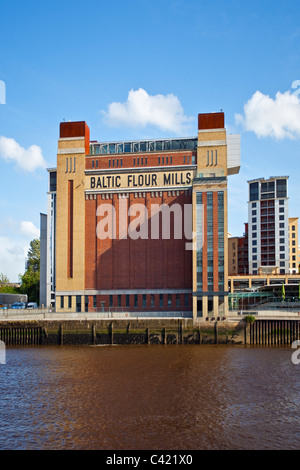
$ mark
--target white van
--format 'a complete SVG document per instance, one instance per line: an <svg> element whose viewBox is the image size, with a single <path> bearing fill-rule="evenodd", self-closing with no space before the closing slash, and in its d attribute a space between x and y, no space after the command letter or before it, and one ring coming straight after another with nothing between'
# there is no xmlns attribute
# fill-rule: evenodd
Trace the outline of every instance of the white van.
<svg viewBox="0 0 300 470"><path fill-rule="evenodd" d="M27 309L36 309L37 307L37 303L33 302L29 302L27 306Z"/></svg>

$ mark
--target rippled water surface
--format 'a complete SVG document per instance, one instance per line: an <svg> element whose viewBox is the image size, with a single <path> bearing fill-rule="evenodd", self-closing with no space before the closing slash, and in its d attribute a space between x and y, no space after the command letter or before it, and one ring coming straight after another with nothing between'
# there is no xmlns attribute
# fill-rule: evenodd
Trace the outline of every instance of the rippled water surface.
<svg viewBox="0 0 300 470"><path fill-rule="evenodd" d="M292 349L288 348L275 348L213 345L173 346L29 347L6 349L6 365L0 365L0 449L107 449L111 450L132 449L138 450L225 449L298 449L300 444L300 365L294 365L291 360Z"/></svg>

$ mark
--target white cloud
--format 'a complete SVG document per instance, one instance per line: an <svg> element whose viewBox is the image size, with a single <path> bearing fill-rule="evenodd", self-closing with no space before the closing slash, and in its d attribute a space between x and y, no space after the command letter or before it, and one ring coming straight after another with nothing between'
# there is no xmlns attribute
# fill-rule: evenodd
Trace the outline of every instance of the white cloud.
<svg viewBox="0 0 300 470"><path fill-rule="evenodd" d="M40 237L40 231L32 222L28 221L22 221L20 225L20 230L21 234L31 239Z"/></svg>
<svg viewBox="0 0 300 470"><path fill-rule="evenodd" d="M182 106L178 98L172 94L164 95L160 94L154 95L149 95L144 89L140 88L137 90L129 90L127 101L123 103L115 102L109 104L107 112L103 111L106 122L110 125L115 126L126 125L130 127L144 127L148 125L153 125L158 127L162 130L167 131L174 132L178 134L182 133L191 122L193 118L185 116Z"/></svg>
<svg viewBox="0 0 300 470"><path fill-rule="evenodd" d="M236 123L243 125L246 131L253 131L259 137L272 137L278 139L288 138L291 139L300 139L300 100L296 94L288 91L284 93L277 92L275 99L258 91L256 91L250 99L244 106L244 116L237 114L235 115Z"/></svg>
<svg viewBox="0 0 300 470"><path fill-rule="evenodd" d="M16 163L18 167L26 171L31 172L35 171L38 168L46 168L46 163L42 154L42 151L40 147L36 145L33 145L26 149L20 146L14 139L0 136L0 157L1 157L8 161L12 161Z"/></svg>
<svg viewBox="0 0 300 470"><path fill-rule="evenodd" d="M25 260L27 255L28 247L28 243L14 240L10 238L0 236L0 272L8 276L10 282L18 282L18 274L24 274L25 270Z"/></svg>
<svg viewBox="0 0 300 470"><path fill-rule="evenodd" d="M25 263L29 248L30 241L40 237L40 230L30 221L23 221L19 222L9 218L0 226L0 273L7 275L11 282L18 282L18 274L24 274L25 270Z"/></svg>

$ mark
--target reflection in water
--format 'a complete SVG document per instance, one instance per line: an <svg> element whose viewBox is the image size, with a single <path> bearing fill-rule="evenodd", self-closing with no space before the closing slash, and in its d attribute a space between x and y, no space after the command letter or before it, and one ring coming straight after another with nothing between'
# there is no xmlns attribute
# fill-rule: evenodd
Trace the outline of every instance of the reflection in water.
<svg viewBox="0 0 300 470"><path fill-rule="evenodd" d="M173 346L35 347L7 349L6 365L0 365L0 449L145 449L166 450L215 449L297 449L300 443L299 422L299 376L297 366L291 362L291 350L287 348L275 348L210 345Z"/></svg>

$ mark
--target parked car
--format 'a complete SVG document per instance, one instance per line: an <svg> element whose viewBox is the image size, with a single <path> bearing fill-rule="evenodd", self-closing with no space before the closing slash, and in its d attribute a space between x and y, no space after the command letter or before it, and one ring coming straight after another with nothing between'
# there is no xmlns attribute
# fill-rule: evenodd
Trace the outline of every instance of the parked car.
<svg viewBox="0 0 300 470"><path fill-rule="evenodd" d="M38 308L38 307L36 302L29 302L27 305L27 309L34 309Z"/></svg>
<svg viewBox="0 0 300 470"><path fill-rule="evenodd" d="M23 302L16 302L10 307L13 309L24 309L26 308L26 304Z"/></svg>

